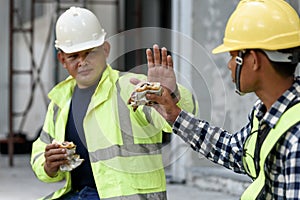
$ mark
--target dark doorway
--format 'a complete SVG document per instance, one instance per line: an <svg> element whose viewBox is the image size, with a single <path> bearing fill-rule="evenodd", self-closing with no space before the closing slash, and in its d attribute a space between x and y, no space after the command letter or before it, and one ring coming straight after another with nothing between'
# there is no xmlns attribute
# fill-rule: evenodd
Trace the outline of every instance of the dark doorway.
<svg viewBox="0 0 300 200"><path fill-rule="evenodd" d="M126 0L124 8L125 8L125 21L124 23L125 27L125 31L127 30L144 27L158 27L170 29L171 27L171 0ZM141 49L137 49L133 51L129 52L124 55L124 60L125 64L124 69L126 71L130 70L134 67L146 64L146 59L145 50L147 50L143 48ZM163 44L169 46L171 45L171 37L159 36L156 37L160 38L159 45ZM128 40L130 41L125 41L125 45L132 45L133 42L137 42L139 41ZM151 49L151 46L147 47ZM157 42L156 40L152 42Z"/></svg>

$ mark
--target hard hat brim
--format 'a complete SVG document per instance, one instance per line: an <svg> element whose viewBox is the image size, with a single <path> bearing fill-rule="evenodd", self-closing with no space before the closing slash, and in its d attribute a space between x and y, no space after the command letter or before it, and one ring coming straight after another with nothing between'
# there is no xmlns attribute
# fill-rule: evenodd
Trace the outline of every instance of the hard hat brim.
<svg viewBox="0 0 300 200"><path fill-rule="evenodd" d="M222 45L220 45L214 49L212 51L213 54L215 54L227 52L231 51L234 49L225 46L223 43Z"/></svg>
<svg viewBox="0 0 300 200"><path fill-rule="evenodd" d="M76 45L68 46L70 47L63 45L59 45L55 47L61 50L65 53L71 53L78 52L89 49L94 48L100 46L104 43L105 39L105 34L98 39L99 40L84 42L86 43L81 43Z"/></svg>

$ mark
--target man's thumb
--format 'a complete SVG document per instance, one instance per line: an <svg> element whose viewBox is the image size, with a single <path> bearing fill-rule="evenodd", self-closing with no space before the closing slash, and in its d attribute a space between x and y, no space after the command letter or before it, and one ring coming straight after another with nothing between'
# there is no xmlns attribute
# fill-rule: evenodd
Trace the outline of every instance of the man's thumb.
<svg viewBox="0 0 300 200"><path fill-rule="evenodd" d="M135 85L136 85L142 81L136 78L132 78L129 80L131 81L129 82Z"/></svg>

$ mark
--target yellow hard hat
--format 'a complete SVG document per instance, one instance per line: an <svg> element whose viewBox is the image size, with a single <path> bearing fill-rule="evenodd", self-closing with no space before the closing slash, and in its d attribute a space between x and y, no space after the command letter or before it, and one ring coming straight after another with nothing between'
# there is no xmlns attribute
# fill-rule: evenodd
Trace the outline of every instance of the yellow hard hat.
<svg viewBox="0 0 300 200"><path fill-rule="evenodd" d="M235 10L230 17L227 23L223 43L212 51L213 54L235 50L250 49L257 49L274 50L285 49L300 46L300 23L298 14L288 3L283 0L241 0Z"/></svg>
<svg viewBox="0 0 300 200"><path fill-rule="evenodd" d="M80 51L96 47L102 45L105 39L106 32L105 32L97 18L96 15L89 10L84 8L76 7L71 7L62 14L58 19L56 25L56 33L55 48L60 49L66 53L71 53Z"/></svg>

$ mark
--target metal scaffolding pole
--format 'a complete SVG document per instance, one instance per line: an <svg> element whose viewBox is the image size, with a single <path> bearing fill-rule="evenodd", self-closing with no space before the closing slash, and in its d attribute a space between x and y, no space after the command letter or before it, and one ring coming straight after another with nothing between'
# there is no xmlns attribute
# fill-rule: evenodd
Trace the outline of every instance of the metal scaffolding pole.
<svg viewBox="0 0 300 200"><path fill-rule="evenodd" d="M32 82L33 73L34 61L32 57L31 58L32 67L28 70L17 69L14 62L14 57L15 51L14 44L15 46L14 38L15 34L18 33L29 34L29 41L27 41L28 48L32 56L33 52L33 26L34 14L33 10L34 0L31 0L31 6L30 8L32 12L30 12L29 28L24 28L22 22L22 17L20 16L19 9L15 7L15 0L10 0L10 16L9 21L10 25L9 32L9 87L9 125L8 142L9 166L13 166L14 144L22 141L16 140L15 135L15 127L14 118L22 116L21 127L24 123L24 119L26 118L27 112L26 110L22 112L16 112L14 108L14 85L15 87L14 77L17 75L29 75ZM29 99L26 109L30 107L32 102L32 98ZM18 24L15 22L21 22ZM24 38L28 38L25 35Z"/></svg>
<svg viewBox="0 0 300 200"><path fill-rule="evenodd" d="M9 159L9 167L14 165L13 159L14 157L14 145L22 142L15 137L17 132L22 132L27 119L29 112L32 107L34 97L37 87L40 87L42 94L42 99L45 105L45 112L47 107L48 101L46 91L40 77L43 68L46 55L51 46L51 41L52 31L54 30L55 24L54 20L51 21L48 36L45 42L45 46L42 52L41 62L37 63L34 57L35 48L34 47L34 21L36 18L36 11L35 9L37 4L41 4L48 3L56 5L56 9L55 13L57 17L72 4L84 7L88 5L100 4L105 5L116 5L117 9L117 16L119 13L119 0L112 1L96 0L42 0L18 1L18 3L30 3L30 15L29 19L26 23L26 28L24 25L24 20L22 16L21 11L25 12L23 7L16 7L16 0L10 0L9 25L9 93L8 100L9 114L8 118L9 124L9 131L7 139L7 143ZM22 103L26 105L24 111L16 111L16 107L13 102L16 102L16 89L15 91L16 83L15 83L17 75L25 75L29 77L30 81L30 95L28 101L22 99ZM28 53L30 61L30 65L29 69L20 69L13 60L17 58L16 51L16 34L22 35L27 48L23 51ZM55 74L59 74L57 62ZM54 82L57 83L58 79L56 75ZM16 123L16 119L19 119L18 123ZM119 20L118 16L117 20Z"/></svg>

